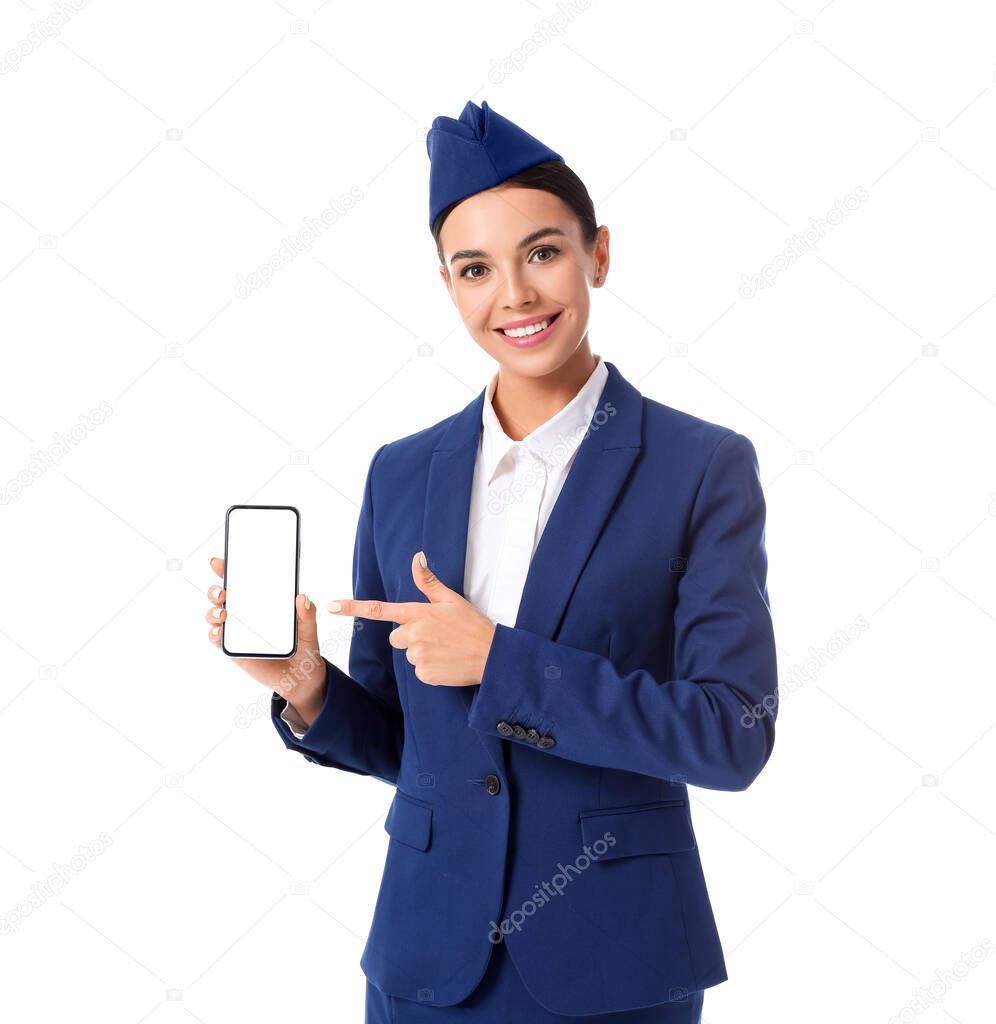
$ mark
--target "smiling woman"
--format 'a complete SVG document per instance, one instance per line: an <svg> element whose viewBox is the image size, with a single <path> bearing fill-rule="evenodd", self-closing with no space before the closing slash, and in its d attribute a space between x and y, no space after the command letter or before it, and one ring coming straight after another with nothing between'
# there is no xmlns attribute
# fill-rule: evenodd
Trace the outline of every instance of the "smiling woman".
<svg viewBox="0 0 996 1024"><path fill-rule="evenodd" d="M495 187L449 204L434 217L431 230L437 247L441 275L464 322L479 345L512 375L546 375L568 363L591 370L594 365L586 333L590 308L589 289L603 284L609 267L609 228L597 225L592 201L582 181L562 160L548 160L510 176ZM528 357L516 361L509 352L528 352Z"/></svg>
<svg viewBox="0 0 996 1024"><path fill-rule="evenodd" d="M430 217L442 281L472 340L497 363L497 373L465 408L376 450L367 473L354 547L352 595L330 603L329 611L355 619L347 672L320 655L314 603L298 594L300 648L293 664L242 665L274 690L270 716L284 743L314 764L378 778L396 791L384 823L389 842L373 920L360 963L366 978L366 1024L582 1024L697 1024L706 989L727 979L692 822L688 786L740 791L751 784L771 755L777 706L775 648L766 588L765 507L754 447L745 436L647 398L589 344L590 297L609 272L609 230L597 223L588 191L557 154L487 106L468 103L459 119L437 117L430 132ZM209 619L217 629L225 594L214 592Z"/></svg>

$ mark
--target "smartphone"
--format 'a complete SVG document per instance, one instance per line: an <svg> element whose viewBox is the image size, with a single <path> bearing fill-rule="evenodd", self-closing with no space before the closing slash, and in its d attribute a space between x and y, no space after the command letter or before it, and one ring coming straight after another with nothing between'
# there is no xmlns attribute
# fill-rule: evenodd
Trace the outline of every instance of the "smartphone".
<svg viewBox="0 0 996 1024"><path fill-rule="evenodd" d="M242 658L290 658L296 653L298 629L295 603L299 582L300 535L300 512L293 506L233 505L226 511L224 555L225 620L222 625L222 649L226 655Z"/></svg>

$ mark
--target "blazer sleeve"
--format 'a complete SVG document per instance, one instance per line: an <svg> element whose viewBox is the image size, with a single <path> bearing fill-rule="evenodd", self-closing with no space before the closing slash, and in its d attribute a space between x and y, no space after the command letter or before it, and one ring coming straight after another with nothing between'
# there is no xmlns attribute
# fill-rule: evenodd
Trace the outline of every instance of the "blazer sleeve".
<svg viewBox="0 0 996 1024"><path fill-rule="evenodd" d="M349 653L349 675L322 656L327 670L323 708L302 737L298 738L281 715L288 702L275 691L271 701L271 719L286 746L318 765L375 777L394 787L399 775L404 736L404 720L393 663L393 649L388 639L392 623L355 618ZM352 567L353 593L364 598L386 600L374 542L372 486L374 467L384 445L375 454L368 469L355 541Z"/></svg>
<svg viewBox="0 0 996 1024"><path fill-rule="evenodd" d="M777 704L777 675L774 637L766 587L765 504L754 446L747 437L731 431L716 446L705 471L690 513L686 567L680 579L674 621L674 678L656 677L642 668L621 675L608 658L498 623L480 684L470 704L468 722L474 728L567 760L630 771L716 790L743 790L757 777L772 752ZM524 730L534 729L548 739L526 738L518 735ZM509 725L524 727L510 736Z"/></svg>

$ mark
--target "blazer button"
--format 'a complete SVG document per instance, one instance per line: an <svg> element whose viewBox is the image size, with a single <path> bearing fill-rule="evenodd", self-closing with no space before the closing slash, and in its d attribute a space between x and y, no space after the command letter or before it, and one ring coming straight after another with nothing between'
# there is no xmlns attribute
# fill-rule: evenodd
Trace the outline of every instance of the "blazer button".
<svg viewBox="0 0 996 1024"><path fill-rule="evenodd" d="M548 736L540 736L537 742L537 746L544 749L552 747L555 743L555 742L552 736L546 735Z"/></svg>
<svg viewBox="0 0 996 1024"><path fill-rule="evenodd" d="M525 739L529 742L535 744L539 741L540 735L535 728L530 728L526 733Z"/></svg>
<svg viewBox="0 0 996 1024"><path fill-rule="evenodd" d="M513 727L506 721L502 720L497 723L496 728L499 733L504 736L511 736L513 733Z"/></svg>
<svg viewBox="0 0 996 1024"><path fill-rule="evenodd" d="M499 777L495 774L488 774L484 780L486 791L491 795L495 795L499 793L501 786Z"/></svg>
<svg viewBox="0 0 996 1024"><path fill-rule="evenodd" d="M520 739L524 739L526 737L527 733L526 729L519 723L513 723L513 732L516 737Z"/></svg>

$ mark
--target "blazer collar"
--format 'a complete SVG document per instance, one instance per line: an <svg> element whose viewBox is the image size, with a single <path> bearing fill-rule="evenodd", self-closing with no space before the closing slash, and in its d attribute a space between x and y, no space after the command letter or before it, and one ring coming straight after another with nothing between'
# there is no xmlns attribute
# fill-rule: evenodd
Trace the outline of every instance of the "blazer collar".
<svg viewBox="0 0 996 1024"><path fill-rule="evenodd" d="M551 639L555 637L574 586L611 510L641 451L644 410L643 395L609 362L604 363L608 373L588 429L580 445L528 569L515 626ZM432 452L425 499L422 544L430 569L450 588L463 595L471 492L482 427L482 411L488 387L455 416Z"/></svg>

